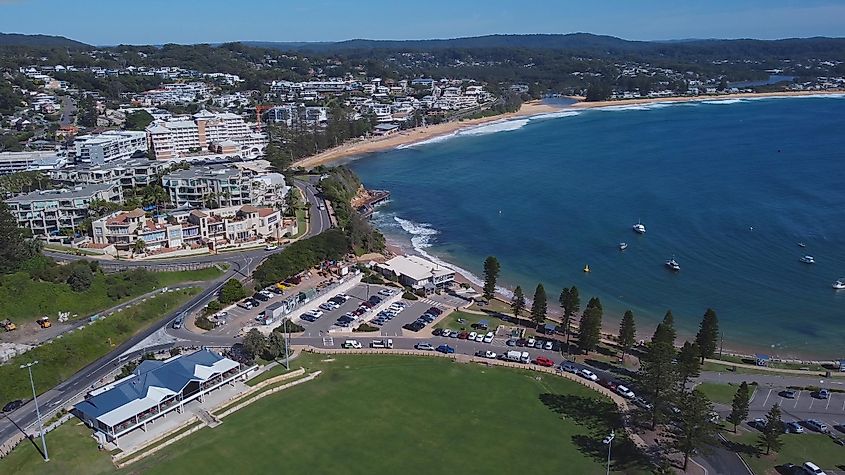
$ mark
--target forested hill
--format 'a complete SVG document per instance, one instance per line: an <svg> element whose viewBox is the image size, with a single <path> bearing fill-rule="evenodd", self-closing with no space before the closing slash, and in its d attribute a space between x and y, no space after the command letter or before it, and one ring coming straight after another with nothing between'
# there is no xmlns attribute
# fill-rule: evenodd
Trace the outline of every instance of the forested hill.
<svg viewBox="0 0 845 475"><path fill-rule="evenodd" d="M649 41L632 41L609 36L596 35L587 33L563 34L495 35L449 39L415 40L374 40L358 39L336 42L303 43L299 42L245 42L250 45L285 50L296 50L320 52L331 52L347 50L424 51L447 49L487 49L496 48L536 50L540 49L565 50L582 53L663 55L668 56L715 56L756 58L774 55L805 55L813 53L845 56L845 38L829 38L825 37L772 40L739 39L721 40Z"/></svg>
<svg viewBox="0 0 845 475"><path fill-rule="evenodd" d="M12 33L0 33L0 46L22 46L45 47L63 47L79 49L87 49L92 47L90 45L61 36L41 35L31 35Z"/></svg>

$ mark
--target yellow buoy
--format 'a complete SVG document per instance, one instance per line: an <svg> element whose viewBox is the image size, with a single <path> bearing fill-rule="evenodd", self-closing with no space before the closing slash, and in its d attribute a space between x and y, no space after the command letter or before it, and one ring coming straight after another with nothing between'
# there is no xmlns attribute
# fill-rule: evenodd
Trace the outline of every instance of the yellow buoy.
<svg viewBox="0 0 845 475"><path fill-rule="evenodd" d="M585 265L584 270L583 268L583 272L587 273L591 272L590 271L589 265Z"/></svg>

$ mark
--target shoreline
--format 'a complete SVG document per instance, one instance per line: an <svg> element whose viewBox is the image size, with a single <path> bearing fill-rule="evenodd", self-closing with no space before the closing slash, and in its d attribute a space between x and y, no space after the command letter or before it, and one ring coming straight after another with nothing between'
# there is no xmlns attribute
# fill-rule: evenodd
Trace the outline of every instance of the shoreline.
<svg viewBox="0 0 845 475"><path fill-rule="evenodd" d="M542 103L540 100L524 102L518 111L486 117L449 122L401 131L394 135L362 139L335 147L295 162L292 166L308 169L327 164L346 158L392 149L400 146L413 144L441 136L448 135L462 129L483 125L496 122L560 111L562 107Z"/></svg>
<svg viewBox="0 0 845 475"><path fill-rule="evenodd" d="M416 142L451 133L458 130L487 123L559 111L655 104L656 103L675 103L750 99L808 97L820 97L828 95L843 95L844 91L792 91L786 92L732 94L688 97L654 98L632 99L595 102L579 102L569 105L527 109L523 108L518 112L469 121L458 122L438 125L451 125L446 131L429 131L436 126L427 128L424 135L410 139L405 135L390 137L398 140L388 144L380 144L373 150L353 152L333 149L327 152L337 152L337 156L326 158L326 162L355 155L378 151ZM836 358L813 353L812 349L795 350L779 353L767 345L746 341L724 341L724 353L741 356L763 353L785 360L822 361ZM388 237L388 246L394 254L414 254L426 258L431 258L403 237L392 242ZM461 278L456 280L468 283L478 290L478 276L441 256L432 255L439 261L454 269ZM621 315L606 314L602 327L604 333L615 334L616 327L621 320ZM637 339L649 339L656 324L639 325ZM551 298L549 308L550 316L556 317L561 313ZM679 331L678 338L694 339L695 335ZM507 302L509 297L497 291L497 297ZM657 315L648 321L658 322L663 315ZM531 106L545 106L535 102Z"/></svg>
<svg viewBox="0 0 845 475"><path fill-rule="evenodd" d="M464 129L493 123L569 110L573 111L666 103L687 103L749 99L786 98L807 97L845 94L845 90L827 90L823 91L790 91L754 93L721 94L701 96L684 96L626 99L586 102L582 96L565 96L577 102L567 105L555 105L544 103L541 99L524 102L518 111L474 119L461 120L405 130L391 136L363 138L335 147L297 161L291 166L309 169L322 165L327 165L345 159L397 148L452 134Z"/></svg>
<svg viewBox="0 0 845 475"><path fill-rule="evenodd" d="M680 96L626 99L586 102L580 97L569 97L579 101L565 108L577 110L635 105L647 105L659 103L680 103L714 101L722 101L734 99L754 99L807 97L845 94L845 90L826 90L822 91L792 91L752 93L721 94L698 96Z"/></svg>

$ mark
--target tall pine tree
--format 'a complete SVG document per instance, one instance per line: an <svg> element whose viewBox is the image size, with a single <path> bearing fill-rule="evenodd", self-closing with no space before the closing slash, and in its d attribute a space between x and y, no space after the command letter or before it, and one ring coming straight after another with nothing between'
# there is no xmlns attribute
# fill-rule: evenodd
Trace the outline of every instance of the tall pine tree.
<svg viewBox="0 0 845 475"><path fill-rule="evenodd" d="M735 394L732 402L731 411L727 418L728 422L732 423L734 427L733 430L736 433L738 425L744 421L748 416L749 412L750 400L751 395L747 382L743 381Z"/></svg>
<svg viewBox="0 0 845 475"><path fill-rule="evenodd" d="M699 346L700 356L702 364L706 358L710 358L714 356L719 337L719 330L718 319L714 310L708 308L704 315L700 325L699 331L696 337L696 342Z"/></svg>
<svg viewBox="0 0 845 475"><path fill-rule="evenodd" d="M674 317L670 308L664 316L662 323L664 328L666 338L673 347L675 345L676 335L676 331L674 327Z"/></svg>
<svg viewBox="0 0 845 475"><path fill-rule="evenodd" d="M618 336L618 342L619 346L622 351L622 360L624 364L625 355L628 354L635 344L636 332L635 322L633 313L629 310L626 310L621 321Z"/></svg>
<svg viewBox="0 0 845 475"><path fill-rule="evenodd" d="M783 434L783 423L781 417L781 410L779 404L775 403L770 409L766 416L766 421L764 425L761 429L761 433L759 437L759 443L766 448L766 456L772 450L779 451L783 444L781 437Z"/></svg>
<svg viewBox="0 0 845 475"><path fill-rule="evenodd" d="M670 404L673 400L677 383L677 372L673 360L675 356L675 348L668 342L667 331L660 323L651 341L647 345L641 360L640 370L638 375L639 385L643 390L647 399L651 400L652 406L649 410L651 418L651 430L655 430L658 423L662 421Z"/></svg>
<svg viewBox="0 0 845 475"><path fill-rule="evenodd" d="M483 295L485 299L490 300L494 299L497 281L500 271L500 264L496 257L492 256L488 256L485 260L483 265L484 275Z"/></svg>
<svg viewBox="0 0 845 475"><path fill-rule="evenodd" d="M564 313L564 328L566 343L566 349L568 355L570 352L570 341L572 318L580 309L580 300L578 288L573 285L570 289L564 288L560 294L559 301Z"/></svg>
<svg viewBox="0 0 845 475"><path fill-rule="evenodd" d="M686 392L690 381L700 375L701 367L699 349L697 343L691 343L686 341L677 355L677 368L679 387L679 391L682 393Z"/></svg>
<svg viewBox="0 0 845 475"><path fill-rule="evenodd" d="M585 353L595 350L600 342L601 334L601 325L603 313L602 307L599 299L594 297L590 300L581 317L579 327L578 346L581 351Z"/></svg>
<svg viewBox="0 0 845 475"><path fill-rule="evenodd" d="M547 310L547 298L546 293L542 284L538 284L535 290L531 310L531 318L538 326L545 321Z"/></svg>
<svg viewBox="0 0 845 475"><path fill-rule="evenodd" d="M514 291L512 300L511 301L511 310L518 319L520 316L522 311L524 311L526 307L526 302L523 291L521 286L517 286Z"/></svg>
<svg viewBox="0 0 845 475"><path fill-rule="evenodd" d="M684 455L684 462L683 469L686 473L690 455L696 451L702 451L718 443L716 436L719 427L710 419L713 409L711 403L705 395L698 390L693 390L690 394L686 395L679 401L677 414L673 417L674 423L669 426L668 431L672 448Z"/></svg>

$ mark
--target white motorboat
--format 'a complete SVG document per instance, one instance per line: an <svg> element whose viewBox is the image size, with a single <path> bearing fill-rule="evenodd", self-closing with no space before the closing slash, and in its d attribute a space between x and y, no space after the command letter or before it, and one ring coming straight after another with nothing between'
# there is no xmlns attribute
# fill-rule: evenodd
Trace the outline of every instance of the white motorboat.
<svg viewBox="0 0 845 475"><path fill-rule="evenodd" d="M633 231L634 231L639 234L644 234L646 233L646 229L644 225L639 221L638 222L638 223L632 226Z"/></svg>
<svg viewBox="0 0 845 475"><path fill-rule="evenodd" d="M808 264L814 264L815 262L814 257L810 255L806 255L801 258L800 259L801 262Z"/></svg>
<svg viewBox="0 0 845 475"><path fill-rule="evenodd" d="M839 279L832 284L832 288L837 290L841 290L845 289L845 277Z"/></svg>
<svg viewBox="0 0 845 475"><path fill-rule="evenodd" d="M673 258L667 261L666 260L665 266L671 270L675 272L680 271L680 266L674 257Z"/></svg>
<svg viewBox="0 0 845 475"><path fill-rule="evenodd" d="M624 251L626 248L627 250L628 244L625 242L620 242L618 246L618 247L620 251Z"/></svg>

